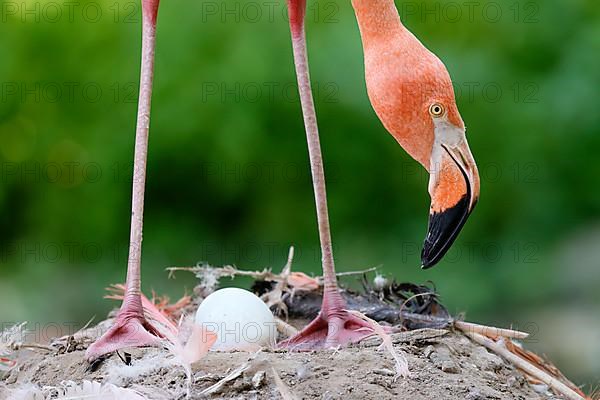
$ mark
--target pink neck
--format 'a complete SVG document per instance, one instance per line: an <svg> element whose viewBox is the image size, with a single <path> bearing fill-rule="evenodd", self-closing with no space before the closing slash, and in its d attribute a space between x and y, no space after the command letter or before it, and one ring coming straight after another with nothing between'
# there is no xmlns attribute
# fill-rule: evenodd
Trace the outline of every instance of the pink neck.
<svg viewBox="0 0 600 400"><path fill-rule="evenodd" d="M364 45L371 43L370 39L389 38L390 35L399 34L406 30L401 21L397 10L393 0L352 0L352 4L356 15Z"/></svg>

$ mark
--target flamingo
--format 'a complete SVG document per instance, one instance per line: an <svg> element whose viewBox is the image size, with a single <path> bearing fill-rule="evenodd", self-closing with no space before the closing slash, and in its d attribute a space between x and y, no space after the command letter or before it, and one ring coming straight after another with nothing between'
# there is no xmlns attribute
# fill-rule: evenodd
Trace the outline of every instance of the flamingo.
<svg viewBox="0 0 600 400"><path fill-rule="evenodd" d="M141 260L144 200L148 143L154 62L156 28L159 0L142 0L142 41L141 72L134 157L134 172L132 194L132 208L129 255L128 261L125 293L121 307L111 328L90 346L86 352L86 357L90 362L108 353L127 347L139 347L160 344L159 331L145 318L142 306L141 289Z"/></svg>
<svg viewBox="0 0 600 400"><path fill-rule="evenodd" d="M479 174L465 135L465 126L457 108L451 79L445 65L417 39L402 23L393 0L351 0L357 18L363 46L367 92L374 111L384 126L407 152L430 173L428 189L431 199L428 228L421 256L423 269L431 268L442 259L458 235L479 199ZM289 17L294 59L310 158L322 255L324 290L321 311L313 321L297 334L279 345L285 347L306 350L335 347L358 341L374 333L373 327L349 312L337 286L331 242L323 166L316 117L310 83L304 26L306 0L288 0Z"/></svg>

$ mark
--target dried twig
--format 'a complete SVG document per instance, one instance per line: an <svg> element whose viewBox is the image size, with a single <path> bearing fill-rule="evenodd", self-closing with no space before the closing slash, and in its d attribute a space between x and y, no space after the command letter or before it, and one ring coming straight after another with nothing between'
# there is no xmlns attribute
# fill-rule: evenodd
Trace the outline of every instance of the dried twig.
<svg viewBox="0 0 600 400"><path fill-rule="evenodd" d="M39 344L35 344L31 343L32 344L16 344L14 347L15 350L25 349L44 350L50 352L52 352L56 350L56 349L49 346Z"/></svg>
<svg viewBox="0 0 600 400"><path fill-rule="evenodd" d="M228 383L236 379L242 375L246 370L250 369L252 361L261 353L262 349L261 349L251 355L247 362L246 362L231 372L226 376L214 384L207 388L202 391L201 394L207 396L218 392Z"/></svg>
<svg viewBox="0 0 600 400"><path fill-rule="evenodd" d="M274 368L275 367L271 367L271 372L272 372L275 383L280 393L283 400L296 400L297 398L291 391L289 388L283 381L278 374Z"/></svg>
<svg viewBox="0 0 600 400"><path fill-rule="evenodd" d="M392 333L390 337L393 344L408 344L418 342L436 342L441 338L449 334L451 331L444 329L420 329L416 330ZM356 344L361 347L370 347L381 346L382 342L381 338L377 336L372 336Z"/></svg>
<svg viewBox="0 0 600 400"><path fill-rule="evenodd" d="M525 339L529 337L529 333L514 330L494 327L488 326L457 320L454 321L454 326L458 329L465 333L477 333L489 337L502 337L521 340Z"/></svg>
<svg viewBox="0 0 600 400"><path fill-rule="evenodd" d="M291 337L295 335L299 332L296 328L284 321L279 318L276 318L275 321L277 325L277 330L285 336L287 337Z"/></svg>
<svg viewBox="0 0 600 400"><path fill-rule="evenodd" d="M201 264L191 267L170 267L166 269L169 273L169 278L173 278L175 276L175 272L180 271L185 271L193 273L200 278L204 273L205 271L209 270L217 275L218 278L227 277L232 278L236 276L248 276L260 280L276 280L278 276L277 274L273 274L270 269L265 269L261 271L250 271L240 270L233 266L229 265L221 267L215 267L205 264Z"/></svg>
<svg viewBox="0 0 600 400"><path fill-rule="evenodd" d="M510 351L503 345L502 341L495 341L478 333L470 331L463 331L467 336L477 343L485 347L499 355L529 375L541 381L557 392L572 400L584 400L586 399L574 390L559 380L520 357Z"/></svg>
<svg viewBox="0 0 600 400"><path fill-rule="evenodd" d="M244 372L250 368L250 362L246 362L223 378L211 386L203 390L200 394L207 396L218 392L228 383L238 378Z"/></svg>
<svg viewBox="0 0 600 400"><path fill-rule="evenodd" d="M294 247L292 246L289 250L287 262L279 275L280 279L270 291L263 294L261 298L267 305L270 308L274 306L276 307L276 312L283 313L287 318L288 310L284 300L284 295L289 291L288 286L288 279L291 272L291 268L294 254Z"/></svg>
<svg viewBox="0 0 600 400"><path fill-rule="evenodd" d="M372 267L370 268L358 271L352 271L340 272L336 273L336 276L339 277L350 276L363 275L368 273L377 271L380 267Z"/></svg>
<svg viewBox="0 0 600 400"><path fill-rule="evenodd" d="M215 267L205 264L199 264L199 265L187 267L170 267L166 269L169 273L169 278L174 278L176 271L185 271L190 272L201 278L208 269L219 278L226 277L246 276L258 280L280 282L284 280L284 277L280 274L273 273L271 269L264 269L261 271L252 271L240 270L234 266L228 265L221 267ZM336 273L336 277L363 275L370 272L376 271L377 267L370 268L358 271L351 271ZM323 286L323 279L320 275L310 279L314 279L318 282L319 286Z"/></svg>

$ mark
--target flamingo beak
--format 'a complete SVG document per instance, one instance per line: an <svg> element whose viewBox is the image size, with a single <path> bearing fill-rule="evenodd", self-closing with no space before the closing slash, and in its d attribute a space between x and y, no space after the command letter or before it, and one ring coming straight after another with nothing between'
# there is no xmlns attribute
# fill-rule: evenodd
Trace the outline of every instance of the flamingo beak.
<svg viewBox="0 0 600 400"><path fill-rule="evenodd" d="M466 140L463 130L458 140L453 140L434 144L437 148L438 167L433 168L430 183L430 192L432 200L429 219L428 232L424 242L422 253L422 268L427 269L436 265L447 252L459 234L466 221L473 210L478 200L480 183L477 167Z"/></svg>

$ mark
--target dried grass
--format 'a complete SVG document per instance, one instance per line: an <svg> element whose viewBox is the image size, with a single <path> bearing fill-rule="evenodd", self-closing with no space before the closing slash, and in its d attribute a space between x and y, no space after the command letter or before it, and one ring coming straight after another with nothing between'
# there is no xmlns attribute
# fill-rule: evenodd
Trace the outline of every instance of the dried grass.
<svg viewBox="0 0 600 400"><path fill-rule="evenodd" d="M395 363L395 367L396 377L410 377L410 373L407 360L403 353L395 348L392 342L390 335L386 333L382 326L380 324L361 313L355 310L348 310L346 311L370 324L375 334L381 338L382 342L380 348L386 348L393 358Z"/></svg>

